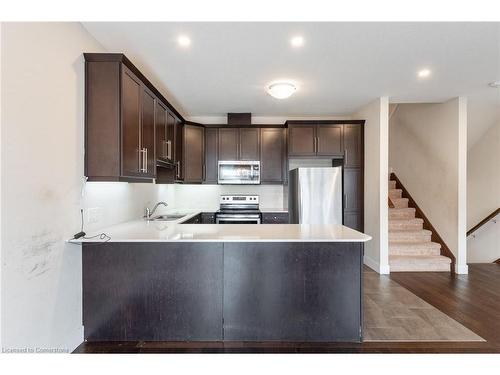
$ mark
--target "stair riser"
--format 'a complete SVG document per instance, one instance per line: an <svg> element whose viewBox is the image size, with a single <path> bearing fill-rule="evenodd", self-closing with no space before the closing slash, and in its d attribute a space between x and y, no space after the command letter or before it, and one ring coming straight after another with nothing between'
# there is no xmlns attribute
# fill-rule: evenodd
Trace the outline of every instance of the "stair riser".
<svg viewBox="0 0 500 375"><path fill-rule="evenodd" d="M431 240L431 234L410 234L407 232L401 231L403 232L390 232L389 235L389 241L400 242L430 242Z"/></svg>
<svg viewBox="0 0 500 375"><path fill-rule="evenodd" d="M396 181L389 181L389 189L395 189L396 187Z"/></svg>
<svg viewBox="0 0 500 375"><path fill-rule="evenodd" d="M407 211L393 212L389 211L389 219L410 219L415 218L415 212L413 211Z"/></svg>
<svg viewBox="0 0 500 375"><path fill-rule="evenodd" d="M400 190L389 190L389 197L394 199L401 198L402 196L402 191Z"/></svg>
<svg viewBox="0 0 500 375"><path fill-rule="evenodd" d="M436 265L432 264L434 265L390 265L390 271L393 272L450 272L450 266L448 265L439 265L441 264Z"/></svg>
<svg viewBox="0 0 500 375"><path fill-rule="evenodd" d="M389 231L403 231L408 230L413 231L422 230L423 228L423 224L421 223L401 223L393 224L389 223Z"/></svg>
<svg viewBox="0 0 500 375"><path fill-rule="evenodd" d="M435 248L424 248L426 247L418 248L406 248L402 247L392 248L389 245L389 255L413 256L435 256L440 255L440 250Z"/></svg>
<svg viewBox="0 0 500 375"><path fill-rule="evenodd" d="M391 198L395 208L408 208L408 200L405 198L395 199Z"/></svg>

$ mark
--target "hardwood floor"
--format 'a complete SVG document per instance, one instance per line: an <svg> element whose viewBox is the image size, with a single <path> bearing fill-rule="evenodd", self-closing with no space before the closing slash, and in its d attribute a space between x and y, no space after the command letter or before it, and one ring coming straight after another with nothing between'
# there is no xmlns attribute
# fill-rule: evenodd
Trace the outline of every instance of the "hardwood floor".
<svg viewBox="0 0 500 375"><path fill-rule="evenodd" d="M444 273L397 273L391 274L391 279L426 301L460 323L485 339L500 352L500 264L470 264L468 275L452 275Z"/></svg>
<svg viewBox="0 0 500 375"><path fill-rule="evenodd" d="M123 342L82 343L74 353L500 353L500 264L474 264L469 266L469 275L452 275L448 273L392 273L390 278L419 297L487 340L486 342L365 342L360 344L354 343L312 343L268 342Z"/></svg>

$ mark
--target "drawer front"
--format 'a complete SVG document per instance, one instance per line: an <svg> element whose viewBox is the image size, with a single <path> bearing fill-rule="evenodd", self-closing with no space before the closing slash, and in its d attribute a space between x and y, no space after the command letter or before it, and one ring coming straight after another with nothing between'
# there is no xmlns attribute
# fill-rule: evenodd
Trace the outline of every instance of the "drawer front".
<svg viewBox="0 0 500 375"><path fill-rule="evenodd" d="M282 212L278 212L280 213L263 213L262 216L263 220L263 224L288 224L289 222L289 217L288 213Z"/></svg>

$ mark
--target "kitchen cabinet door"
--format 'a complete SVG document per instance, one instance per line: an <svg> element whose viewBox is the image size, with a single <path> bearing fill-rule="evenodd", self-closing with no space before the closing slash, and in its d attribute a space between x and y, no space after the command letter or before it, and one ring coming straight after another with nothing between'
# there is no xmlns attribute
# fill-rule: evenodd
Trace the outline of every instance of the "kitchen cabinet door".
<svg viewBox="0 0 500 375"><path fill-rule="evenodd" d="M361 171L360 169L350 169L346 168L344 171L344 211L357 211L361 209L362 204L363 188L362 184Z"/></svg>
<svg viewBox="0 0 500 375"><path fill-rule="evenodd" d="M239 128L239 160L257 161L260 160L260 128Z"/></svg>
<svg viewBox="0 0 500 375"><path fill-rule="evenodd" d="M142 154L140 148L141 116L141 97L143 92L141 82L129 69L123 66L122 73L122 163L122 175L128 177L133 177L142 176L141 170L142 158Z"/></svg>
<svg viewBox="0 0 500 375"><path fill-rule="evenodd" d="M200 183L203 181L204 161L204 127L189 125L184 125L184 181L188 183Z"/></svg>
<svg viewBox="0 0 500 375"><path fill-rule="evenodd" d="M264 212L266 213L262 213L262 223L265 224L288 224L289 222L289 216L288 212L274 212L276 213L268 212Z"/></svg>
<svg viewBox="0 0 500 375"><path fill-rule="evenodd" d="M155 142L155 105L156 99L153 93L147 88L143 87L141 109L141 148L143 160L141 170L146 178L147 177L154 178L156 173Z"/></svg>
<svg viewBox="0 0 500 375"><path fill-rule="evenodd" d="M284 179L284 165L285 161L284 154L284 129L278 128L262 128L260 133L261 137L261 151L260 155L261 165L261 183L283 183Z"/></svg>
<svg viewBox="0 0 500 375"><path fill-rule="evenodd" d="M170 114L173 118L174 127L175 147L175 181L182 181L184 178L184 170L183 166L184 160L183 161L184 153L183 151L184 147L184 138L183 123L176 117L172 114Z"/></svg>
<svg viewBox="0 0 500 375"><path fill-rule="evenodd" d="M359 212L345 212L344 215L344 225L352 229L357 230L361 232L363 232L363 218L361 213Z"/></svg>
<svg viewBox="0 0 500 375"><path fill-rule="evenodd" d="M155 109L155 129L156 151L156 155L158 160L163 161L167 161L168 159L167 132L167 110L163 104L157 99Z"/></svg>
<svg viewBox="0 0 500 375"><path fill-rule="evenodd" d="M297 156L316 156L316 125L289 125L288 130L289 135L288 140L288 155L292 157Z"/></svg>
<svg viewBox="0 0 500 375"><path fill-rule="evenodd" d="M173 143L174 135L175 118L169 113L167 108L161 101L157 100L156 105L155 119L156 137L156 151L157 159L162 162L173 163L173 151L174 147Z"/></svg>
<svg viewBox="0 0 500 375"><path fill-rule="evenodd" d="M317 126L316 133L317 141L317 155L323 156L334 155L340 155L343 153L342 140L342 133L343 125L331 124L322 124Z"/></svg>
<svg viewBox="0 0 500 375"><path fill-rule="evenodd" d="M218 128L205 128L205 170L204 183L217 183L218 179Z"/></svg>
<svg viewBox="0 0 500 375"><path fill-rule="evenodd" d="M363 126L359 124L346 124L343 129L344 133L344 145L345 155L344 164L346 168L357 168L362 166L363 158Z"/></svg>
<svg viewBox="0 0 500 375"><path fill-rule="evenodd" d="M219 154L219 160L226 161L233 161L238 160L239 156L239 128L219 128L218 142Z"/></svg>

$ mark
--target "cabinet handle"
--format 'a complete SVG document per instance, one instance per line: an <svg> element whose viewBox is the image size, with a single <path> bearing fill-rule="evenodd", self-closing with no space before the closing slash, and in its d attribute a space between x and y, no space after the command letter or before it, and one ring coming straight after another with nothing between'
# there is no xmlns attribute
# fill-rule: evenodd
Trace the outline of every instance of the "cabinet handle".
<svg viewBox="0 0 500 375"><path fill-rule="evenodd" d="M167 140L169 141L166 141L167 145L167 158L170 159L172 158L171 151L171 140Z"/></svg>
<svg viewBox="0 0 500 375"><path fill-rule="evenodd" d="M145 157L144 155L145 160L144 165L145 173L148 173L148 148L145 148Z"/></svg>
<svg viewBox="0 0 500 375"><path fill-rule="evenodd" d="M348 200L347 194L344 194L343 196L344 200L343 198L344 202L343 202L344 204L344 209L347 208L347 198Z"/></svg>
<svg viewBox="0 0 500 375"><path fill-rule="evenodd" d="M176 168L177 172L176 174L177 178L180 178L180 161L177 161L176 164Z"/></svg>
<svg viewBox="0 0 500 375"><path fill-rule="evenodd" d="M139 171L143 173L147 172L145 158L146 152L146 148L141 148L139 154Z"/></svg>

